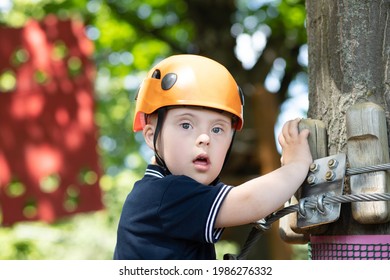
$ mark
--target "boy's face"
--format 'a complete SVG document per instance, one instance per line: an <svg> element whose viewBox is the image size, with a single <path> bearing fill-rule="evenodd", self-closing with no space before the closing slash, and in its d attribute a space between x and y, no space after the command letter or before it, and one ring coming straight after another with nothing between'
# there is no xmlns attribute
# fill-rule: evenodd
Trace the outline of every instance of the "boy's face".
<svg viewBox="0 0 390 280"><path fill-rule="evenodd" d="M171 173L175 175L185 175L190 177L203 184L209 184L217 178L223 166L224 161L231 142L233 133L232 120L230 115L207 109L194 107L179 107L168 110L163 126L157 147L159 154L164 160Z"/></svg>

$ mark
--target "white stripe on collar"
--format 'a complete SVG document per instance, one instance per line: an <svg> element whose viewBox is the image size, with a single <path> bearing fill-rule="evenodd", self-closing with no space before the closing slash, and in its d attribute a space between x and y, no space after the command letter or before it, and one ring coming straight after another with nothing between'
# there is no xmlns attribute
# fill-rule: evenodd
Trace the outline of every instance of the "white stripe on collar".
<svg viewBox="0 0 390 280"><path fill-rule="evenodd" d="M164 176L161 172L151 169L146 169L145 174L146 175L152 176L160 178L164 178Z"/></svg>

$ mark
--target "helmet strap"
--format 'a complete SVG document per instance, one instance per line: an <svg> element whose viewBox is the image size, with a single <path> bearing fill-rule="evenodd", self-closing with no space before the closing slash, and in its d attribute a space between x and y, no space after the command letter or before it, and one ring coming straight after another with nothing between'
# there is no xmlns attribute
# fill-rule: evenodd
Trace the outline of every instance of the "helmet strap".
<svg viewBox="0 0 390 280"><path fill-rule="evenodd" d="M165 108L159 108L157 112L157 123L154 135L153 142L155 155L156 161L158 165L164 168L167 174L171 174L171 173L167 167L165 162L162 158L158 153L157 148L157 143L158 137L162 129L163 124L166 114L167 109Z"/></svg>
<svg viewBox="0 0 390 280"><path fill-rule="evenodd" d="M228 160L231 153L232 148L236 133L236 129L234 129L230 145L227 151L223 165L222 169L225 166Z"/></svg>
<svg viewBox="0 0 390 280"><path fill-rule="evenodd" d="M235 128L233 133L231 142L226 154L224 162L222 168L223 170L223 168L226 164L229 158L232 148L234 140L236 133L236 131ZM219 175L218 177L214 179L214 181L209 185L215 185L219 182L220 178Z"/></svg>

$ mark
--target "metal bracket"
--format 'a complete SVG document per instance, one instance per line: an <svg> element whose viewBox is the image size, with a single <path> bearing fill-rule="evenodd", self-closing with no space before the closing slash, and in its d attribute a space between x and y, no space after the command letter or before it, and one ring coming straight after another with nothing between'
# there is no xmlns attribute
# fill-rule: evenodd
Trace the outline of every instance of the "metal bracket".
<svg viewBox="0 0 390 280"><path fill-rule="evenodd" d="M331 196L342 195L344 186L344 178L346 170L346 154L338 154L315 160L311 166L306 181L302 186L302 194L299 207L297 226L300 228L308 228L333 222L339 218L341 209L341 203L324 204L323 201L324 196ZM308 199L316 201L316 207L306 207L305 203Z"/></svg>
<svg viewBox="0 0 390 280"><path fill-rule="evenodd" d="M298 217L298 213L294 212L281 218L279 222L279 234L284 241L295 244L304 244L310 241L310 234L317 233L321 233L325 231L328 225L321 226L308 230L299 228L297 223ZM328 155L327 150L327 136L325 123L319 120L313 119L302 119L299 123L299 132L307 128L310 132L308 139L311 153L314 160L320 158L326 157ZM301 197L302 188L301 186L284 206L287 207L298 204Z"/></svg>

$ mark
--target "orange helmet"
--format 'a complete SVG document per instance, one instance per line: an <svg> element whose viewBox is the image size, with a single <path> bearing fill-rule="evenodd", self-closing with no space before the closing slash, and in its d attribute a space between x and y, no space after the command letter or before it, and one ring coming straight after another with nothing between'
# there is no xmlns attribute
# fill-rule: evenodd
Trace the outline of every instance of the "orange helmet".
<svg viewBox="0 0 390 280"><path fill-rule="evenodd" d="M226 68L217 62L206 57L195 55L184 54L182 55L176 55L166 58L150 70L147 76L142 83L137 94L135 116L133 126L133 131L138 131L142 130L145 124L145 115L153 113L158 109L166 106L185 105L200 106L222 110L230 113L236 116L238 120L236 127L237 131L241 129L243 125L243 107L244 99L243 94L232 76Z"/></svg>

